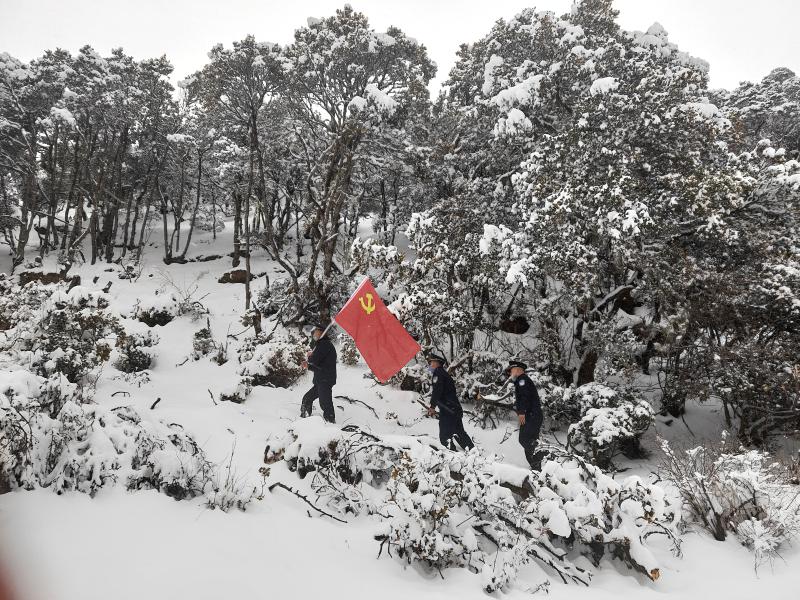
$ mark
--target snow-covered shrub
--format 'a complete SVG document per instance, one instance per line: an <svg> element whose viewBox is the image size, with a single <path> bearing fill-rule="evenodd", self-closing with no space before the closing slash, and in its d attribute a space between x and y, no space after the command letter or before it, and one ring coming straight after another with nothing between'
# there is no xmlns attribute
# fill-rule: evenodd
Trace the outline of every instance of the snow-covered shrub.
<svg viewBox="0 0 800 600"><path fill-rule="evenodd" d="M203 357L208 355L216 349L216 344L213 339L210 327L210 323L207 319L207 326L194 333L192 341L192 353L191 355L193 360L198 360Z"/></svg>
<svg viewBox="0 0 800 600"><path fill-rule="evenodd" d="M244 341L239 349L240 374L250 385L288 388L305 372L300 363L306 358L306 349L304 344L292 337L274 336L259 334Z"/></svg>
<svg viewBox="0 0 800 600"><path fill-rule="evenodd" d="M82 382L110 357L113 337L124 333L119 320L109 309L109 301L105 294L88 290L79 286L67 291L58 287L43 297L41 288L33 286L20 289L20 301L17 306L16 315L25 314L27 318L17 322L13 328L7 331L6 339L10 342L6 349L39 375L46 377L55 373L62 373L71 383ZM42 302L35 310L28 304L33 300Z"/></svg>
<svg viewBox="0 0 800 600"><path fill-rule="evenodd" d="M665 441L661 441L665 459L660 466L660 473L677 488L691 520L699 524L718 540L724 540L728 533L734 533L742 543L753 551L756 567L777 557L779 548L800 535L800 489L790 469L773 460L768 453L757 450L733 449L724 438L720 445L708 447L700 446L677 452Z"/></svg>
<svg viewBox="0 0 800 600"><path fill-rule="evenodd" d="M170 294L162 293L148 298L140 299L134 308L132 314L133 318L137 319L150 327L163 326L169 323L181 313L181 306L176 294Z"/></svg>
<svg viewBox="0 0 800 600"><path fill-rule="evenodd" d="M92 403L81 403L75 386L64 379L46 379L23 369L0 372L0 490L48 488L57 493L77 491L94 495L104 486L120 484L131 490L155 489L178 500L204 496L214 505L226 509L234 506L242 508L255 496L241 480L232 486L220 473L220 469L208 460L194 439L179 424L146 418L129 405L111 409Z"/></svg>
<svg viewBox="0 0 800 600"><path fill-rule="evenodd" d="M140 277L143 270L143 265L139 263L134 261L124 265L123 269L118 272L118 278L122 280L128 280L135 281Z"/></svg>
<svg viewBox="0 0 800 600"><path fill-rule="evenodd" d="M46 299L50 297L56 288L52 285L46 285L39 282L33 282L23 287L19 286L6 274L0 274L0 331L7 331L20 324L29 322L36 318ZM60 288L65 288L64 284L60 284Z"/></svg>
<svg viewBox="0 0 800 600"><path fill-rule="evenodd" d="M475 402L479 395L485 394L489 389L493 391L499 379L505 379L503 371L509 360L493 352L470 351L466 356L456 359L453 364L448 370L453 378L462 399L469 402Z"/></svg>
<svg viewBox="0 0 800 600"><path fill-rule="evenodd" d="M271 464L283 460L290 471L296 472L301 479L312 473L310 488L330 506L344 513L360 514L364 511L372 511L371 499L362 484L369 484L376 487L387 481L389 472L397 455L392 447L381 444L379 438L352 425L341 429L325 426L319 417L312 417L295 422L281 438L271 441L265 452L265 462Z"/></svg>
<svg viewBox="0 0 800 600"><path fill-rule="evenodd" d="M467 567L480 565L487 592L501 589L514 579L519 567L534 561L554 569L564 581L588 582L590 575L574 565L567 557L568 550L576 547L596 565L606 553L655 581L660 575L658 562L645 544L647 537L655 533L665 534L679 550L676 527L680 517L675 505L667 498L663 489L632 476L618 483L598 468L578 458L563 454L545 463L537 477L532 479L475 452L462 456L427 449L416 457L407 452L392 474L387 502L376 511L387 517L381 540L397 547L408 560L420 560L436 568L455 564ZM518 502L508 487L529 492Z"/></svg>
<svg viewBox="0 0 800 600"><path fill-rule="evenodd" d="M159 422L144 422L130 406L111 410L92 403L76 403L75 386L63 381L59 382L60 401L53 405L53 389L44 378L24 370L13 370L0 375L0 412L3 416L2 440L3 444L2 476L11 489L22 488L47 487L58 493L74 490L93 494L104 485L121 480L128 488L152 487L173 495L177 485L188 491L195 488L194 479L205 467L205 460L191 437L184 434L177 425L169 425ZM13 436L14 431L25 431L25 436Z"/></svg>
<svg viewBox="0 0 800 600"><path fill-rule="evenodd" d="M343 364L351 366L355 366L359 361L361 357L353 339L348 334L344 333L339 336L340 346L338 353L339 361Z"/></svg>
<svg viewBox="0 0 800 600"><path fill-rule="evenodd" d="M292 312L291 309L286 311L285 302L286 298L290 295L292 287L292 283L289 278L284 277L280 278L276 278L267 286L259 290L256 297L256 305L264 316L270 316L282 312Z"/></svg>
<svg viewBox="0 0 800 600"><path fill-rule="evenodd" d="M176 316L188 315L192 321L196 321L209 314L209 310L201 301L205 296L198 299L196 295L200 287L198 280L209 272L198 273L193 281L176 281L168 270L160 270L159 274L163 284L162 288L153 296L139 302L134 312L142 308L152 316L148 317L160 325L164 325Z"/></svg>
<svg viewBox="0 0 800 600"><path fill-rule="evenodd" d="M37 418L37 413L41 413L48 418L56 418L67 402L79 401L77 386L69 382L62 374L55 374L46 379L36 375L25 369L7 369L0 373L0 490L9 491L19 486L21 481L28 479L25 475L33 460L31 454L36 438L36 431L32 422Z"/></svg>
<svg viewBox="0 0 800 600"><path fill-rule="evenodd" d="M221 401L225 401L237 403L239 404L244 402L250 394L252 387L244 377L242 380L226 386L220 390L219 395Z"/></svg>
<svg viewBox="0 0 800 600"><path fill-rule="evenodd" d="M324 424L319 418L296 421L286 436L271 443L264 455L268 465L283 461L302 478L313 472L310 486L320 499L344 512L368 512L381 521L375 536L381 547L409 562L418 562L430 568L463 567L482 574L484 590L490 592L505 588L515 580L520 567L534 562L555 572L565 582L588 583L592 574L572 563L575 554L585 554L596 566L605 554L656 580L660 575L658 562L645 543L651 534L664 534L679 551L677 529L680 518L679 506L658 486L631 476L619 482L579 457L553 448L540 473L499 463L496 457L474 450L466 454L447 452L412 437L380 437L351 425L341 430Z"/></svg>
<svg viewBox="0 0 800 600"><path fill-rule="evenodd" d="M154 357L154 352L151 348L159 342L158 336L149 331L140 333L129 333L121 334L117 340L117 344L119 355L115 365L119 370L128 373L135 373L145 371L151 367Z"/></svg>
<svg viewBox="0 0 800 600"><path fill-rule="evenodd" d="M608 467L616 454L621 451L629 455L636 455L639 451L639 439L652 424L654 417L652 406L637 393L629 389L614 389L602 384L593 382L576 388L553 388L543 398L544 412L557 425L568 424L568 446L602 468Z"/></svg>

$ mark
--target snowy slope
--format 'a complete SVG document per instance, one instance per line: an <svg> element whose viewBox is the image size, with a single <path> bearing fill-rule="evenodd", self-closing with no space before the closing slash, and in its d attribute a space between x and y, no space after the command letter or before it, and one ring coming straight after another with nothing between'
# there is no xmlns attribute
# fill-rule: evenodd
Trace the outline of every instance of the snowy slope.
<svg viewBox="0 0 800 600"><path fill-rule="evenodd" d="M265 598L270 597L395 598L484 597L478 577L462 569L445 570L443 578L384 556L377 560L378 545L373 539L375 522L366 517L350 517L347 526L308 512L300 500L278 489L243 513L206 510L199 500L178 502L152 491L132 493L108 488L93 498L75 493L58 496L47 490L0 495L0 556L24 600ZM244 405L218 401L219 394L237 382L236 339L230 339L229 361L221 367L207 360L185 361L191 351L192 334L206 324L184 316L155 329L160 338L150 380L138 385L107 365L94 400L110 408L128 403L149 416L184 425L216 463L231 459L238 478L260 486L263 451L270 438L284 432L299 413L300 397L311 384L308 374L290 390L256 387ZM664 567L660 581L654 583L606 560L588 589L551 582L551 598L616 598L627 593L639 598L752 598L759 594L775 600L797 598L800 587L800 550L789 549L784 560L754 573L752 555L733 540L721 544L700 532L686 534L682 560L655 544ZM157 290L186 289L197 283L195 297L208 307L215 340L243 331L239 319L244 307L244 285L216 283L219 276L229 269L229 259L164 266L155 246L146 254L143 274L135 283L116 278L120 266L101 264L76 268L87 288L101 289L111 280L112 307L125 316L138 299L151 298ZM438 437L436 421L422 417L414 394L380 386L365 377L366 367L341 367L334 393L363 401L375 410L335 399L338 427L352 422L377 433ZM489 432L468 427L476 443L499 454L510 464L525 465L512 424ZM547 578L541 568L529 566L507 597L522 598ZM214 244L208 234L199 235L190 256L226 253L232 244L225 231ZM704 406L688 413L687 424L700 432L710 428L719 416ZM690 434L682 423L658 424L658 432L674 439ZM255 252L252 271L275 274L275 266ZM651 462L632 463L633 471L645 476L654 468ZM254 292L264 285L264 278L253 281ZM647 443L654 448L655 435L648 435ZM125 327L141 327L126 319Z"/></svg>

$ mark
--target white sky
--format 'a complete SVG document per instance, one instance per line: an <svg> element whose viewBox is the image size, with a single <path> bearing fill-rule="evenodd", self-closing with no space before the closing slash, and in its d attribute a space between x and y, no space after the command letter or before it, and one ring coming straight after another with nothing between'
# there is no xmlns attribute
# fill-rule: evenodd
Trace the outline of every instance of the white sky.
<svg viewBox="0 0 800 600"><path fill-rule="evenodd" d="M251 33L260 41L290 43L295 29L305 25L307 16L327 16L345 4L342 0L0 0L0 50L27 61L57 46L73 51L88 43L104 55L119 45L138 59L166 54L175 67L174 82L201 68L212 45L221 41L226 45ZM710 61L712 87L732 87L744 80L759 80L776 66L785 66L800 73L800 0L616 0L623 28L644 30L656 20L668 30L671 39L687 52ZM381 31L394 24L425 45L440 69L433 87L438 87L453 64L459 43L474 41L485 35L497 18L509 18L527 6L567 13L573 0L357 0L349 0L355 9L365 12L374 28Z"/></svg>

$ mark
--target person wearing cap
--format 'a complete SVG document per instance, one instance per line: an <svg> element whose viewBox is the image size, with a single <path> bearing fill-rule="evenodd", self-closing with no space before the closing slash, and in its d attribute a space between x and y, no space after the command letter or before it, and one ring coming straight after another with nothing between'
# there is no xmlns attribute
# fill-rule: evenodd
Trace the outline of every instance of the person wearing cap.
<svg viewBox="0 0 800 600"><path fill-rule="evenodd" d="M441 444L452 450L461 448L467 450L474 448L474 443L464 429L462 420L463 410L459 401L453 380L444 367L447 361L441 356L434 354L428 354L429 371L432 375L432 394L430 406L428 410L429 416L435 416L437 407L439 411L439 435Z"/></svg>
<svg viewBox="0 0 800 600"><path fill-rule="evenodd" d="M332 399L332 389L336 382L337 375L336 370L337 354L332 342L325 334L327 330L327 324L316 324L312 332L312 336L315 341L314 350L309 353L307 361L302 362L303 367L313 371L312 388L302 397L301 408L301 417L309 417L312 411L313 401L318 398L326 422L335 423L335 414Z"/></svg>
<svg viewBox="0 0 800 600"><path fill-rule="evenodd" d="M541 457L536 451L539 435L543 420L543 415L537 390L531 379L526 374L527 365L519 361L511 361L506 371L510 376L514 384L515 398L515 408L520 426L519 435L519 442L523 447L526 459L532 469L538 470L541 466Z"/></svg>

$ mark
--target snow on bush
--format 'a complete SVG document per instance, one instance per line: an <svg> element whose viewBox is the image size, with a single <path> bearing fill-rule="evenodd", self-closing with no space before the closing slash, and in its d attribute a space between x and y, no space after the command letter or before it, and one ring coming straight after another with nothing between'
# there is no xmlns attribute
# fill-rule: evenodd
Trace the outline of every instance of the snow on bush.
<svg viewBox="0 0 800 600"><path fill-rule="evenodd" d="M46 379L21 368L0 372L0 490L48 488L57 493L76 491L94 496L102 487L119 483L130 490L155 489L178 500L204 496L209 505L226 509L234 506L242 508L257 495L256 489L250 490L238 481L232 482L221 477L219 468L209 461L194 439L175 423L168 424L158 419L146 419L129 405L111 409L92 403L81 403L75 386L58 375Z"/></svg>
<svg viewBox="0 0 800 600"><path fill-rule="evenodd" d="M361 358L360 353L357 348L353 339L346 333L339 336L340 342L340 347L338 352L338 356L341 363L350 366L356 366Z"/></svg>
<svg viewBox="0 0 800 600"><path fill-rule="evenodd" d="M580 457L554 448L539 474L498 462L497 458L477 450L465 454L448 452L415 438L374 435L351 425L340 430L314 418L295 422L286 435L267 446L265 463L284 463L306 481L318 499L342 512L368 513L379 521L375 537L382 548L408 562L416 562L435 570L458 566L482 574L482 584L487 593L509 587L523 566L534 562L568 582L590 583L591 573L572 562L579 554L588 557L596 567L606 554L655 581L660 575L659 563L647 545L649 535L664 534L679 553L678 526L680 519L679 505L667 496L663 488L633 476L618 482Z"/></svg>
<svg viewBox="0 0 800 600"><path fill-rule="evenodd" d="M474 350L470 352L468 356L457 359L449 369L463 400L473 402L477 400L479 396L489 390L493 389L493 385L502 374L508 359L496 352Z"/></svg>
<svg viewBox="0 0 800 600"><path fill-rule="evenodd" d="M555 425L568 425L568 447L602 468L609 467L614 456L620 452L631 454L638 452L638 440L651 425L654 418L653 410L649 403L630 389L617 390L595 382L575 388L552 387L543 397L544 412Z"/></svg>
<svg viewBox="0 0 800 600"><path fill-rule="evenodd" d="M210 354L217 348L217 345L213 339L209 320L207 319L206 327L202 328L193 334L192 343L192 351L191 356L192 360L200 360L201 358Z"/></svg>
<svg viewBox="0 0 800 600"><path fill-rule="evenodd" d="M37 316L46 299L50 297L53 292L53 286L43 284L39 282L32 282L23 287L18 286L7 274L0 273L0 331L7 331L19 324L31 321Z"/></svg>
<svg viewBox="0 0 800 600"><path fill-rule="evenodd" d="M125 373L135 373L144 371L150 368L155 357L155 353L151 348L159 342L158 336L149 331L144 332L128 333L121 334L117 339L118 355L115 365L119 370Z"/></svg>
<svg viewBox="0 0 800 600"><path fill-rule="evenodd" d="M88 378L95 373L100 364L108 360L114 338L124 332L118 318L109 309L109 300L105 294L91 291L79 286L67 291L63 285L46 291L36 284L17 289L11 304L6 304L3 311L10 315L12 327L5 332L4 342L0 348L13 357L15 361L26 365L37 374L46 377L56 373L63 374L71 383L85 383Z"/></svg>
<svg viewBox="0 0 800 600"><path fill-rule="evenodd" d="M132 312L132 317L144 323L150 327L166 325L176 317L181 314L181 303L175 294L169 294L163 293L149 297L140 299L137 303Z"/></svg>
<svg viewBox="0 0 800 600"><path fill-rule="evenodd" d="M249 385L288 388L305 372L300 363L306 359L306 346L292 337L259 334L245 340L239 349L240 375Z"/></svg>
<svg viewBox="0 0 800 600"><path fill-rule="evenodd" d="M708 531L718 540L724 540L728 533L734 533L742 543L753 551L756 568L778 556L778 550L800 534L800 486L790 470L772 459L768 453L758 450L730 449L725 438L720 445L710 447L698 446L678 453L665 441L661 441L665 458L660 467L661 474L676 487L682 498L689 517Z"/></svg>

